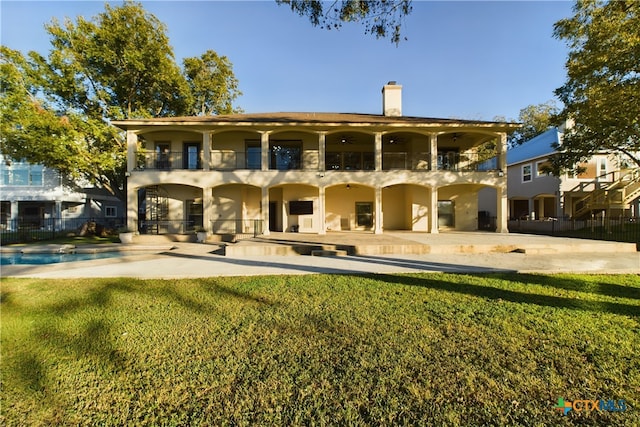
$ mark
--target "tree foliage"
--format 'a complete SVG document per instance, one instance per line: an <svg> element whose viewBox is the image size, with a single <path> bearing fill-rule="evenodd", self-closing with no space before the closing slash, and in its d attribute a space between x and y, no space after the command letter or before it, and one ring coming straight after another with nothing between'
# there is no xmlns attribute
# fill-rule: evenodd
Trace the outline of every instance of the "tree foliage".
<svg viewBox="0 0 640 427"><path fill-rule="evenodd" d="M548 101L544 103L535 105L530 105L520 110L517 122L522 124L516 131L509 135L508 143L511 147L519 145L536 136L546 131L551 127L556 125L558 115L560 111L554 101Z"/></svg>
<svg viewBox="0 0 640 427"><path fill-rule="evenodd" d="M397 45L402 39L401 29L404 18L412 12L412 0L347 0L328 2L320 0L275 0L279 5L288 5L292 11L302 16L307 16L313 26L329 29L340 29L345 22L359 22L365 27L365 34L370 34L378 38L388 38Z"/></svg>
<svg viewBox="0 0 640 427"><path fill-rule="evenodd" d="M567 79L564 85L554 92L565 105L562 115L573 120L576 125L565 134L563 143L553 161L558 168L576 170L576 165L598 152L605 152L623 154L640 167L640 2L632 0L605 1L599 0L578 0L574 6L574 16L558 21L554 28L554 36L566 42L570 50L566 64Z"/></svg>
<svg viewBox="0 0 640 427"><path fill-rule="evenodd" d="M209 50L199 57L187 58L183 61L185 73L190 90L194 99L193 106L191 113L195 115L228 114L241 112L241 109L234 109L233 102L241 93L238 89L238 81L233 74L231 62L226 56L219 56L215 51Z"/></svg>
<svg viewBox="0 0 640 427"><path fill-rule="evenodd" d="M126 166L126 143L121 132L110 124L112 120L183 115L199 113L210 114L233 111L232 102L240 94L230 61L210 50L199 58L186 58L184 72L176 63L164 25L154 16L146 12L140 4L128 1L118 7L105 6L105 11L89 21L79 16L75 22L67 19L63 24L55 20L45 27L51 38L51 49L47 56L31 51L27 56L3 46L1 51L2 81L1 103L2 119L1 151L10 157L44 165L76 179L81 178L124 199L124 173Z"/></svg>

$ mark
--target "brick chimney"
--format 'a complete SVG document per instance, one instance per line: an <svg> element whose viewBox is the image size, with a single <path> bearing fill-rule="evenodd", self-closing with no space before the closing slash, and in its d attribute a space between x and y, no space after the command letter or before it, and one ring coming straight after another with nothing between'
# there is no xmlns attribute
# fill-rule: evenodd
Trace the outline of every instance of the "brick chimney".
<svg viewBox="0 0 640 427"><path fill-rule="evenodd" d="M382 88L383 112L384 116L394 117L398 117L402 116L402 86L397 84L395 81L390 81Z"/></svg>

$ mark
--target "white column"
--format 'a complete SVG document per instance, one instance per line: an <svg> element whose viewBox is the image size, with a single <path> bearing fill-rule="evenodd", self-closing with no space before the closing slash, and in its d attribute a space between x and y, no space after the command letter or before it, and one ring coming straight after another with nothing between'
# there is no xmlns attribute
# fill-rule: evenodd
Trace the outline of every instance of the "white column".
<svg viewBox="0 0 640 427"><path fill-rule="evenodd" d="M318 235L326 235L326 224L325 199L326 195L325 186L319 187L318 207L319 213L318 212L319 220L319 226Z"/></svg>
<svg viewBox="0 0 640 427"><path fill-rule="evenodd" d="M270 235L269 224L269 191L268 187L262 187L261 208L262 213L263 229L263 235ZM264 152L263 157L264 159Z"/></svg>
<svg viewBox="0 0 640 427"><path fill-rule="evenodd" d="M126 134L127 142L127 172L130 172L134 170L136 166L136 157L137 143L138 139L136 133L131 130L127 130Z"/></svg>
<svg viewBox="0 0 640 427"><path fill-rule="evenodd" d="M211 136L209 131L205 131L203 134L203 171L209 171L211 166ZM205 224L204 229L209 229Z"/></svg>
<svg viewBox="0 0 640 427"><path fill-rule="evenodd" d="M497 149L498 163L498 169L502 171L504 176L505 183L506 183L507 167L507 133L499 133L499 140L496 149Z"/></svg>
<svg viewBox="0 0 640 427"><path fill-rule="evenodd" d="M431 189L429 203L430 201L429 212L429 232L433 234L439 234L438 225L438 190L436 186Z"/></svg>
<svg viewBox="0 0 640 427"><path fill-rule="evenodd" d="M318 139L319 139L318 144L318 170L323 173L326 168L325 160L326 156L326 132L319 132Z"/></svg>
<svg viewBox="0 0 640 427"><path fill-rule="evenodd" d="M433 171L437 170L437 134L433 133L429 135L430 145L430 170Z"/></svg>
<svg viewBox="0 0 640 427"><path fill-rule="evenodd" d="M127 203L126 207L127 211L127 223L126 225L129 231L133 231L137 232L138 218L138 189L133 187L129 185L127 188Z"/></svg>
<svg viewBox="0 0 640 427"><path fill-rule="evenodd" d="M508 233L508 208L507 189L506 184L496 189L497 197L497 219L496 224L498 233Z"/></svg>
<svg viewBox="0 0 640 427"><path fill-rule="evenodd" d="M10 231L16 231L18 226L19 212L19 205L18 201L13 200L15 201L11 201L11 210L10 217L11 221L10 228L11 226Z"/></svg>
<svg viewBox="0 0 640 427"><path fill-rule="evenodd" d="M266 132L261 132L261 171L265 171L269 170L269 138L270 132L264 131ZM265 229L268 230L268 225ZM268 205L267 207L267 213L268 211Z"/></svg>
<svg viewBox="0 0 640 427"><path fill-rule="evenodd" d="M206 186L203 190L203 227L210 235L213 230L212 224L213 216L213 201L212 188Z"/></svg>
<svg viewBox="0 0 640 427"><path fill-rule="evenodd" d="M375 211L374 234L382 234L383 229L382 225L383 221L382 204L382 187L375 187L375 202L374 207Z"/></svg>
<svg viewBox="0 0 640 427"><path fill-rule="evenodd" d="M382 133L376 131L375 136L375 170L377 171L381 171L382 169Z"/></svg>

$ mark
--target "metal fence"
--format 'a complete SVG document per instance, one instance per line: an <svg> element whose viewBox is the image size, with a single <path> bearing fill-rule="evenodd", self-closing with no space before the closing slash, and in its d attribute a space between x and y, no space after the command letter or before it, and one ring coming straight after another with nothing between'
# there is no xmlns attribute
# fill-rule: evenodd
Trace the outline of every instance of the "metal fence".
<svg viewBox="0 0 640 427"><path fill-rule="evenodd" d="M112 218L97 218L80 217L76 218L18 218L5 220L0 226L0 240L1 244L23 243L35 241L51 240L57 237L71 233L79 235L100 235L113 233L119 228L124 226L126 220L122 217Z"/></svg>
<svg viewBox="0 0 640 427"><path fill-rule="evenodd" d="M540 234L563 237L568 237L636 243L638 250L640 250L640 217L619 217L617 218L597 218L585 220L556 219L550 220L517 220L509 221L509 232L521 233Z"/></svg>
<svg viewBox="0 0 640 427"><path fill-rule="evenodd" d="M234 219L232 220L212 220L212 233L219 235L232 235L236 238L246 238L255 237L263 233L263 221L260 219Z"/></svg>

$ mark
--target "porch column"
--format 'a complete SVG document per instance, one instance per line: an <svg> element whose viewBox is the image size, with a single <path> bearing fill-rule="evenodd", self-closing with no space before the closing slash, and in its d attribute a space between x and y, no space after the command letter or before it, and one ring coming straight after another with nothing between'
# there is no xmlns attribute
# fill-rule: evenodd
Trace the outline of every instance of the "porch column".
<svg viewBox="0 0 640 427"><path fill-rule="evenodd" d="M498 165L498 169L503 172L505 182L506 182L507 168L507 134L503 132L498 134L499 140L496 149L497 149Z"/></svg>
<svg viewBox="0 0 640 427"><path fill-rule="evenodd" d="M533 198L529 198L531 199L528 199L528 211L527 213L529 220L534 220L538 219L537 214L537 212L535 212L535 201Z"/></svg>
<svg viewBox="0 0 640 427"><path fill-rule="evenodd" d="M326 223L325 200L326 194L325 187L319 187L318 207L319 215L319 228L318 235L326 235Z"/></svg>
<svg viewBox="0 0 640 427"><path fill-rule="evenodd" d="M126 213L127 211L126 220L126 226L129 231L138 232L138 189L133 186L127 186L127 196Z"/></svg>
<svg viewBox="0 0 640 427"><path fill-rule="evenodd" d="M375 219L374 234L382 234L383 229L382 225L383 221L382 204L382 187L375 187L375 207L374 205L375 212Z"/></svg>
<svg viewBox="0 0 640 427"><path fill-rule="evenodd" d="M137 142L138 138L135 132L131 130L127 130L126 134L127 142L127 172L130 172L134 170L136 166L136 156Z"/></svg>
<svg viewBox="0 0 640 427"><path fill-rule="evenodd" d="M203 134L203 171L209 171L211 166L211 136L209 131L205 131ZM209 228L205 226L205 229Z"/></svg>
<svg viewBox="0 0 640 427"><path fill-rule="evenodd" d="M380 132L376 132L375 135L375 171L381 171L382 169L382 133Z"/></svg>
<svg viewBox="0 0 640 427"><path fill-rule="evenodd" d="M437 170L437 134L435 133L431 133L430 135L429 133L430 149L430 170L433 171Z"/></svg>
<svg viewBox="0 0 640 427"><path fill-rule="evenodd" d="M263 226L263 235L270 235L269 224L269 187L262 187L261 192L262 190L261 201L261 206ZM263 152L263 159L264 157L264 150Z"/></svg>
<svg viewBox="0 0 640 427"><path fill-rule="evenodd" d="M203 227L208 234L211 234L213 230L212 222L213 218L213 202L212 187L204 187L203 190Z"/></svg>
<svg viewBox="0 0 640 427"><path fill-rule="evenodd" d="M508 208L507 189L506 184L496 188L497 197L497 204L496 209L497 215L496 228L497 226L496 232L501 233L508 233Z"/></svg>
<svg viewBox="0 0 640 427"><path fill-rule="evenodd" d="M324 172L326 168L325 162L326 152L326 132L319 132L318 137L318 171Z"/></svg>
<svg viewBox="0 0 640 427"><path fill-rule="evenodd" d="M62 218L62 201L60 200L55 200L55 203L53 217L54 230L61 230L62 228L63 223Z"/></svg>
<svg viewBox="0 0 640 427"><path fill-rule="evenodd" d="M429 209L429 232L432 234L439 234L438 225L438 191L437 187L433 187L430 192Z"/></svg>
<svg viewBox="0 0 640 427"><path fill-rule="evenodd" d="M261 171L269 171L269 138L270 132L264 130L261 134ZM267 205L267 214L268 212L268 203ZM268 227L265 228L268 230Z"/></svg>
<svg viewBox="0 0 640 427"><path fill-rule="evenodd" d="M11 200L10 217L11 220L10 225L10 231L15 231L18 229L19 211L19 205L18 201L13 200L12 202Z"/></svg>

